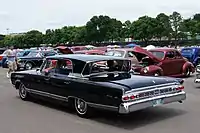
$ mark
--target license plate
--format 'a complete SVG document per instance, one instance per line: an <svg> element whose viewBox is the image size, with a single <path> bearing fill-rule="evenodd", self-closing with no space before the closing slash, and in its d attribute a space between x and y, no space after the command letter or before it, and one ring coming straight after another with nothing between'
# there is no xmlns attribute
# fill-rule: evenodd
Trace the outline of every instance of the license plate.
<svg viewBox="0 0 200 133"><path fill-rule="evenodd" d="M157 106L164 104L163 103L162 99L157 100L153 101L153 105L154 107Z"/></svg>

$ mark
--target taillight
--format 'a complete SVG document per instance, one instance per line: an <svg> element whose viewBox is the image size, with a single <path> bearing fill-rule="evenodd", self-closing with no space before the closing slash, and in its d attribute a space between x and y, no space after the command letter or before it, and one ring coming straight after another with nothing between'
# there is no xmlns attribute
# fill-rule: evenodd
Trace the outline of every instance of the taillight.
<svg viewBox="0 0 200 133"><path fill-rule="evenodd" d="M175 89L178 91L184 90L184 86L180 85L182 86L179 86Z"/></svg>
<svg viewBox="0 0 200 133"><path fill-rule="evenodd" d="M135 99L137 97L134 95L128 96L127 94L127 96L123 96L122 99L124 101L130 101Z"/></svg>
<svg viewBox="0 0 200 133"><path fill-rule="evenodd" d="M128 101L129 100L129 96L125 96L121 99L124 101Z"/></svg>
<svg viewBox="0 0 200 133"><path fill-rule="evenodd" d="M133 95L129 97L131 98L129 99L134 100L135 98L135 96Z"/></svg>

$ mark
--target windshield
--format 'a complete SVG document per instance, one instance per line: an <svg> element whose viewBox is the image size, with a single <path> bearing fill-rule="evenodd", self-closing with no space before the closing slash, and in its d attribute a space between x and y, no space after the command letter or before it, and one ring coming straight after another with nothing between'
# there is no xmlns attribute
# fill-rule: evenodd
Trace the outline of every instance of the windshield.
<svg viewBox="0 0 200 133"><path fill-rule="evenodd" d="M43 57L43 54L39 52L31 52L26 56L31 57Z"/></svg>
<svg viewBox="0 0 200 133"><path fill-rule="evenodd" d="M116 51L109 51L106 53L104 54L108 56L122 57L124 56L125 52L124 51L120 51L114 50Z"/></svg>
<svg viewBox="0 0 200 133"><path fill-rule="evenodd" d="M23 51L19 51L21 52L17 52L16 56L18 57L22 57L23 56L25 52Z"/></svg>
<svg viewBox="0 0 200 133"><path fill-rule="evenodd" d="M150 51L153 55L159 59L163 59L165 54L163 53L165 52L157 51Z"/></svg>

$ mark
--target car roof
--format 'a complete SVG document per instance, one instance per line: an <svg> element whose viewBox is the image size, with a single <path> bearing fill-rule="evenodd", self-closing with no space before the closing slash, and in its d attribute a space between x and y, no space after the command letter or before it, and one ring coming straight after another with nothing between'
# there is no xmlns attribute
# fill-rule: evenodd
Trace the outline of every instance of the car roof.
<svg viewBox="0 0 200 133"><path fill-rule="evenodd" d="M152 49L148 51L153 51L166 52L173 51L177 51L177 49L171 48L154 48L156 49Z"/></svg>
<svg viewBox="0 0 200 133"><path fill-rule="evenodd" d="M48 57L47 56L47 60L48 58L52 58L56 59L54 58L64 59L62 58L67 59L71 59L87 62L93 62L107 60L127 60L129 59L125 59L121 57L107 56L97 55L93 55L77 54L68 54L64 55L59 55Z"/></svg>

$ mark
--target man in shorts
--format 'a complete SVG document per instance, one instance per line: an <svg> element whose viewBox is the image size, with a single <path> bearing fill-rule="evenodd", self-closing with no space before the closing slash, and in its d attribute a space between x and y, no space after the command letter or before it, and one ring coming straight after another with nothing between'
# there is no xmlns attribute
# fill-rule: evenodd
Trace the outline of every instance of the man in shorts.
<svg viewBox="0 0 200 133"><path fill-rule="evenodd" d="M11 46L9 50L8 49L7 54L8 68L7 76L9 79L11 72L13 72L17 70L16 56L16 52L13 48L15 47Z"/></svg>

